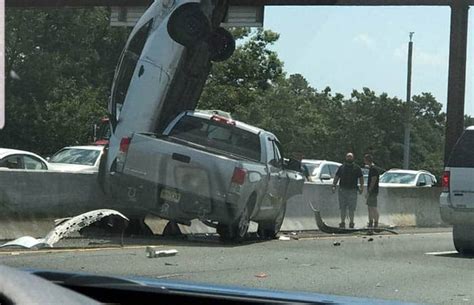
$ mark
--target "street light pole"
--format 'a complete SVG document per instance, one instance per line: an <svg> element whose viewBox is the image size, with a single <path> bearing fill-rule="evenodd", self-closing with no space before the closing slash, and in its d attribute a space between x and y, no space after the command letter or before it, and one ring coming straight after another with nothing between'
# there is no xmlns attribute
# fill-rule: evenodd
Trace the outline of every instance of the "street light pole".
<svg viewBox="0 0 474 305"><path fill-rule="evenodd" d="M404 132L404 145L403 166L404 169L408 169L410 162L410 142L411 120L411 88L412 66L413 44L412 39L414 32L410 32L409 37L410 39L408 45L408 53L407 76L407 88L406 103L405 107L406 111L405 115Z"/></svg>

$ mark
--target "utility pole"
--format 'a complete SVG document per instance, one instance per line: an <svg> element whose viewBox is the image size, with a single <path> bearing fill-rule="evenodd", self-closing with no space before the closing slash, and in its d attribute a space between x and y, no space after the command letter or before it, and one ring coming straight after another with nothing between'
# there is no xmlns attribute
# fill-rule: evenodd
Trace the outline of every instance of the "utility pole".
<svg viewBox="0 0 474 305"><path fill-rule="evenodd" d="M409 33L408 53L407 76L407 91L405 108L406 112L405 114L404 133L404 144L403 167L405 169L409 169L410 159L410 142L411 120L412 115L411 102L411 88L412 66L413 44L412 39L414 32Z"/></svg>

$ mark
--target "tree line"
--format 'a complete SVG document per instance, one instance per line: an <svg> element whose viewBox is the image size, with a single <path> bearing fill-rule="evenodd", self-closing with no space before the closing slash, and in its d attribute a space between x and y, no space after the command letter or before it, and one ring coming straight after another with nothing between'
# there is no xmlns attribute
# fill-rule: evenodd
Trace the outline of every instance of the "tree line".
<svg viewBox="0 0 474 305"><path fill-rule="evenodd" d="M286 73L282 61L271 47L280 36L269 30L253 30L240 28L231 30L239 42L235 53L229 60L213 65L198 106L202 109L218 109L230 112L235 118L271 131L279 138L287 156L302 154L307 158L341 161L347 151L353 151L360 163L364 153L372 153L379 165L387 169L401 166L403 155L403 132L407 114L411 116L411 168L430 170L438 175L442 169L445 116L440 103L428 92L413 96L412 102L408 105L398 98L364 88L354 90L349 97L333 91L328 87L314 89L302 75ZM0 133L3 147L24 149L47 155L66 145L88 143L92 124L105 115L115 66L131 29L110 27L109 10L104 8L89 9L33 10L6 9L6 127ZM474 123L471 117L466 117L466 122Z"/></svg>

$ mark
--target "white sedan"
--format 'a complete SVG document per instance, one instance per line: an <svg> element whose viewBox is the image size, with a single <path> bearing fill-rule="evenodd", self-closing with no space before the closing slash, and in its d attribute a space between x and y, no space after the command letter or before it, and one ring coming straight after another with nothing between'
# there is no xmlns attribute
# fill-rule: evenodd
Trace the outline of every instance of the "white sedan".
<svg viewBox="0 0 474 305"><path fill-rule="evenodd" d="M391 169L383 174L380 178L379 186L382 187L431 187L436 185L437 181L434 175L427 171L419 170L411 170L395 169Z"/></svg>
<svg viewBox="0 0 474 305"><path fill-rule="evenodd" d="M38 155L27 151L11 149L4 148L0 148L0 168L3 169L26 170L48 170L49 166L47 161Z"/></svg>
<svg viewBox="0 0 474 305"><path fill-rule="evenodd" d="M316 184L332 184L335 175L341 163L331 161L321 160L303 159L300 163L307 168L309 175L309 182L312 182Z"/></svg>
<svg viewBox="0 0 474 305"><path fill-rule="evenodd" d="M102 154L103 154L104 146L96 145L90 145L86 146L76 146L66 147L60 150L55 154L48 160L52 170L68 172L98 172L99 165Z"/></svg>

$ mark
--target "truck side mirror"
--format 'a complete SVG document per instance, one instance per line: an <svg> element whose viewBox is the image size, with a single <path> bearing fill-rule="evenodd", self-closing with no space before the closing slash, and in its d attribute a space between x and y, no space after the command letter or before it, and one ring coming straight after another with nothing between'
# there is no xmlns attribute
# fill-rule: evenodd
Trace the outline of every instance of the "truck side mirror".
<svg viewBox="0 0 474 305"><path fill-rule="evenodd" d="M302 172L301 163L300 161L293 159L289 159L284 161L284 167L285 169L300 172Z"/></svg>

